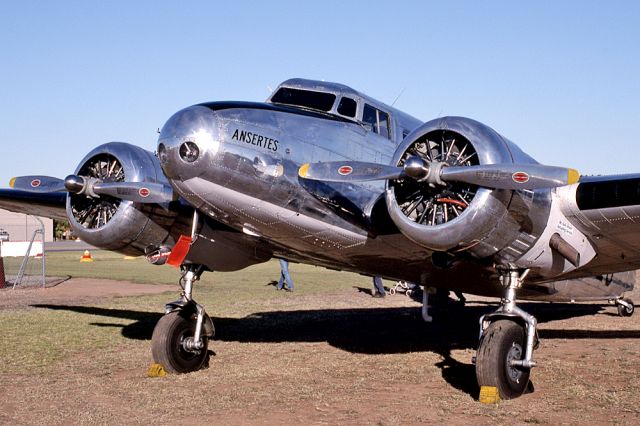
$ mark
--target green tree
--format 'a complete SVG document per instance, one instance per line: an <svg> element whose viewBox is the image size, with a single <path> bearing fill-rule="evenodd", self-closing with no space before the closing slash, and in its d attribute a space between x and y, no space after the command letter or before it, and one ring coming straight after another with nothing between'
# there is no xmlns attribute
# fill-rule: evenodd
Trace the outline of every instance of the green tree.
<svg viewBox="0 0 640 426"><path fill-rule="evenodd" d="M69 220L59 220L53 219L54 225L54 236L56 240L61 240L66 231L70 230L70 225L68 221Z"/></svg>

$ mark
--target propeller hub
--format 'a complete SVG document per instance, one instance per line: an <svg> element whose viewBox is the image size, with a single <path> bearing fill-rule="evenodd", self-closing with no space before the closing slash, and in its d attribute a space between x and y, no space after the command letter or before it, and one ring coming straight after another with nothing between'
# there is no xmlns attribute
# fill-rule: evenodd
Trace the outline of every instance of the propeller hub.
<svg viewBox="0 0 640 426"><path fill-rule="evenodd" d="M405 161L404 168L404 173L408 176L418 181L422 181L428 177L430 170L430 165L424 160L417 156L412 156Z"/></svg>
<svg viewBox="0 0 640 426"><path fill-rule="evenodd" d="M85 186L85 180L81 176L73 175L68 175L64 181L64 186L69 192L79 194L84 190Z"/></svg>
<svg viewBox="0 0 640 426"><path fill-rule="evenodd" d="M403 167L404 174L412 178L418 182L426 182L432 185L438 184L442 186L446 184L440 179L442 168L446 166L447 164L443 162L439 162L435 161L431 162L426 161L418 156L412 156L407 159Z"/></svg>

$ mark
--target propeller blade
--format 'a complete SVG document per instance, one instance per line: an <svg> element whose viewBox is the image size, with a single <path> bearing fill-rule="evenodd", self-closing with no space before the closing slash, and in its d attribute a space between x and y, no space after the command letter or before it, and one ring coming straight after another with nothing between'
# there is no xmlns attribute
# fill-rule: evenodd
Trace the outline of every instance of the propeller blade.
<svg viewBox="0 0 640 426"><path fill-rule="evenodd" d="M440 176L441 180L451 182L455 181L464 182L484 187L498 189L518 190L522 189L533 190L543 188L552 188L576 183L580 176L577 170L569 168L531 164L492 164L488 165L443 167Z"/></svg>
<svg viewBox="0 0 640 426"><path fill-rule="evenodd" d="M403 175L403 168L392 166L373 163L353 161L338 161L332 162L306 163L299 168L299 176L307 179L330 182L342 182L365 181L375 180L398 179Z"/></svg>
<svg viewBox="0 0 640 426"><path fill-rule="evenodd" d="M138 203L167 203L175 200L172 187L157 183L133 182L98 182L93 185L92 191L98 195L108 195L117 198L132 201Z"/></svg>
<svg viewBox="0 0 640 426"><path fill-rule="evenodd" d="M9 186L12 188L30 192L48 193L66 191L64 181L55 177L34 175L36 176L25 176L15 177L10 180Z"/></svg>

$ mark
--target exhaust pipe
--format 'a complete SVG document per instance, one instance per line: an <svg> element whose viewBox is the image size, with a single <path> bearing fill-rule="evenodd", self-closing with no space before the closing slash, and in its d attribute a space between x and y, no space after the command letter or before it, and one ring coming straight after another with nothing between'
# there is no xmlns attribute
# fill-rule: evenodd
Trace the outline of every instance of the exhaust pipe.
<svg viewBox="0 0 640 426"><path fill-rule="evenodd" d="M552 249L556 251L564 258L572 264L573 266L578 267L580 262L580 254L574 247L561 237L558 233L554 233L549 241L549 245Z"/></svg>

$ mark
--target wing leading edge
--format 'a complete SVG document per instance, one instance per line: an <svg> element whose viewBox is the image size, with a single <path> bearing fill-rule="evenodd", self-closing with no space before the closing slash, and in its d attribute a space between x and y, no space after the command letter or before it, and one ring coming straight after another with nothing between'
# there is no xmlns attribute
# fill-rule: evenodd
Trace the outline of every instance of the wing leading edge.
<svg viewBox="0 0 640 426"><path fill-rule="evenodd" d="M0 189L0 208L14 212L22 213L31 215L48 217L53 219L62 220L67 220L66 209L66 193L35 193L10 189Z"/></svg>

